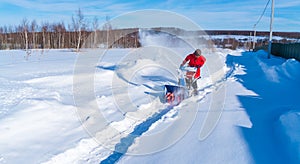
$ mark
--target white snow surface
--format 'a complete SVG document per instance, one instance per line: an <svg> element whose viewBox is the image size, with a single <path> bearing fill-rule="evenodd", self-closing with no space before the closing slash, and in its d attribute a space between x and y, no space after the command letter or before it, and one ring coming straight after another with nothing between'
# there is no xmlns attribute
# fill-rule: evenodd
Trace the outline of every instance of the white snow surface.
<svg viewBox="0 0 300 164"><path fill-rule="evenodd" d="M30 56L26 58L24 50L8 50L0 51L0 163L12 164L17 163L99 163L112 154L116 144L137 126L168 105L159 100L159 95L164 84L175 84L176 80L173 75L154 67L148 67L129 78L125 72L152 61L148 59L138 59L126 65L118 65L119 60L136 49L110 49L106 54L94 67L96 71L91 73L95 78L95 85L94 92L98 107L108 121L108 126L96 134L104 138L107 143L104 147L87 132L78 116L76 103L73 98L73 85L74 65L80 53L76 53L69 50L33 50ZM300 163L300 103L299 99L300 89L300 63L292 58L288 60L273 56L269 60L265 51L251 52L240 50L217 49L226 70L224 78L216 84L212 84L209 73L204 66L202 73L202 77L198 82L200 94L185 100L176 106L152 124L146 132L136 138L127 151L131 152L151 144L143 142L146 136L164 131L168 127L176 124L181 118L181 113L187 111L190 104L198 102L197 112L192 124L181 138L170 146L153 153L141 155L125 154L116 163L238 163ZM214 92L217 92L219 84L226 86L226 96L223 105L223 112L216 126L206 139L200 141L199 134L205 117L209 111ZM113 94L113 80L119 80L121 84L126 82L127 88L121 88ZM123 98L116 100L116 96L121 96L128 93L131 102L116 102ZM135 106L137 110L120 112L120 108L127 106L129 103ZM172 131L165 136L157 140L162 143L172 138ZM113 127L118 133L111 130ZM175 125L174 132L178 130Z"/></svg>

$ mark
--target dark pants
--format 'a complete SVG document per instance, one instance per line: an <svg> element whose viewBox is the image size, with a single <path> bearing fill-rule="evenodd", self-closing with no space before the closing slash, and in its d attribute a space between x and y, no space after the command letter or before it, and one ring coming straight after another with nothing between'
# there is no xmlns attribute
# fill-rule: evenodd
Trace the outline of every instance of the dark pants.
<svg viewBox="0 0 300 164"><path fill-rule="evenodd" d="M189 90L191 89L191 87L195 90L197 90L197 80L193 81L194 80L190 78L186 78L186 80L185 78L186 84Z"/></svg>

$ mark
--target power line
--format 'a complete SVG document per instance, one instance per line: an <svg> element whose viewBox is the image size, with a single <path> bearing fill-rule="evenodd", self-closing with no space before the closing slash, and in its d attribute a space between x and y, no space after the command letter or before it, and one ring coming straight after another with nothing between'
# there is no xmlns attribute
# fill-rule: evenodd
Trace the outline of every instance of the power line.
<svg viewBox="0 0 300 164"><path fill-rule="evenodd" d="M260 21L265 13L266 10L269 4L270 0L268 0L268 1L262 13L256 23L254 24L253 28L254 32L253 39L253 45L252 49L254 50L255 48L255 44L256 40L255 42L256 32L256 26Z"/></svg>
<svg viewBox="0 0 300 164"><path fill-rule="evenodd" d="M266 10L269 4L270 0L268 0L268 1L261 15L257 21L254 25L255 26L259 23L265 13Z"/></svg>

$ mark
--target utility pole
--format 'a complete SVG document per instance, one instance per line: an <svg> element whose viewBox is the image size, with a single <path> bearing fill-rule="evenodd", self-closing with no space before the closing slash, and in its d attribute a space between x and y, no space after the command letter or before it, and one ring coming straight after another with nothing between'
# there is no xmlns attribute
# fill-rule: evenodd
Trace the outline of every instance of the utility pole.
<svg viewBox="0 0 300 164"><path fill-rule="evenodd" d="M253 48L252 46L253 52L255 50L256 38L256 23L253 28L254 29L253 42Z"/></svg>
<svg viewBox="0 0 300 164"><path fill-rule="evenodd" d="M269 39L268 52L268 60L270 58L272 46L272 29L273 25L274 13L274 0L272 0L272 9L271 13L270 28L270 35Z"/></svg>

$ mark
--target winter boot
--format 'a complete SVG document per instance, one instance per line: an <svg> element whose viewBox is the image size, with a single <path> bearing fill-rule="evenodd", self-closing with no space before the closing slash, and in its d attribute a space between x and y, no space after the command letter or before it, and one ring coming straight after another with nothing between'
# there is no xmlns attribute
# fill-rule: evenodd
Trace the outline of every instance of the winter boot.
<svg viewBox="0 0 300 164"><path fill-rule="evenodd" d="M197 89L196 88L193 92L193 95L196 96L199 94Z"/></svg>

